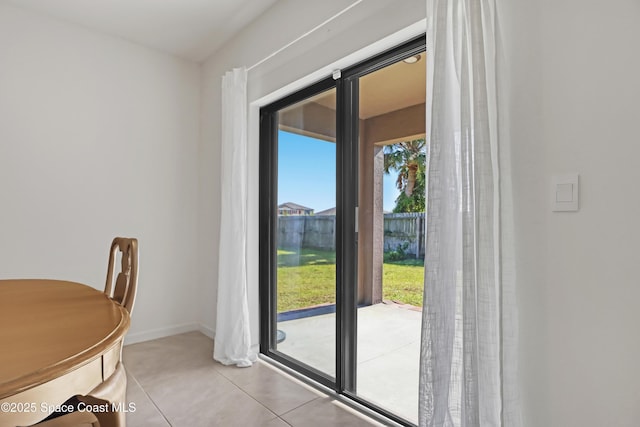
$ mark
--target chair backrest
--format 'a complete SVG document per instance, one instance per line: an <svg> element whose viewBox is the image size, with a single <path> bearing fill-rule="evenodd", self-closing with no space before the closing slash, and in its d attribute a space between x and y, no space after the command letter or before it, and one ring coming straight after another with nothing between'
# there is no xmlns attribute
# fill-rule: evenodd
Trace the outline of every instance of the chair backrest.
<svg viewBox="0 0 640 427"><path fill-rule="evenodd" d="M131 315L135 300L137 287L138 275L138 241L134 238L128 238L116 237L112 242L110 250L106 284L104 292L108 296L123 306ZM118 251L121 255L121 268L114 281L114 276Z"/></svg>

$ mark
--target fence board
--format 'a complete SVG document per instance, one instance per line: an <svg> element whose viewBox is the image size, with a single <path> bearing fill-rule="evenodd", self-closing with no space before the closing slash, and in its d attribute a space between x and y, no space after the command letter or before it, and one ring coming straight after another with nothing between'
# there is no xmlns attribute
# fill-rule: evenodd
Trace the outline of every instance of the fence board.
<svg viewBox="0 0 640 427"><path fill-rule="evenodd" d="M305 248L327 250L335 250L335 215L324 215L320 216L278 216L278 247L284 249L301 249ZM396 249L406 244L406 252L417 257L424 257L425 223L425 213L408 213L404 214L384 214L384 252Z"/></svg>

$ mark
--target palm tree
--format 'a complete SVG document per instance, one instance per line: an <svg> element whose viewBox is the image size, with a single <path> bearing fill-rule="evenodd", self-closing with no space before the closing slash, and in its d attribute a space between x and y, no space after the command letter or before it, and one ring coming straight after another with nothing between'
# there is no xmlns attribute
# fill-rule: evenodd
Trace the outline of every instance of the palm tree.
<svg viewBox="0 0 640 427"><path fill-rule="evenodd" d="M406 141L394 144L384 146L384 172L388 174L393 170L399 171L396 183L397 188L405 194L409 198L412 196L416 186L416 182L421 173L423 176L425 172L426 152L425 139L415 139L417 140Z"/></svg>

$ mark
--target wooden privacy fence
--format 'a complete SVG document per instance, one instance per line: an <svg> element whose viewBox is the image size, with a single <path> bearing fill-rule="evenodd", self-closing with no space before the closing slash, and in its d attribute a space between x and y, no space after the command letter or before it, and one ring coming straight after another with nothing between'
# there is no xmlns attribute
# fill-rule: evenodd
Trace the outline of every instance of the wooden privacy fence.
<svg viewBox="0 0 640 427"><path fill-rule="evenodd" d="M278 236L277 244L278 248L293 249L301 249L305 248L327 250L335 250L335 215L321 216L278 216Z"/></svg>
<svg viewBox="0 0 640 427"><path fill-rule="evenodd" d="M400 213L398 214L384 214L384 244L383 248L384 252L396 250L400 247L404 248L405 252L416 257L424 257L425 253L425 213Z"/></svg>
<svg viewBox="0 0 640 427"><path fill-rule="evenodd" d="M278 247L285 249L308 249L335 250L335 215L321 215L317 216L278 216ZM424 257L425 235L425 213L401 213L399 214L384 214L383 228L384 242L383 250L387 252L402 248L406 253L416 257ZM361 233L367 230L360 230Z"/></svg>

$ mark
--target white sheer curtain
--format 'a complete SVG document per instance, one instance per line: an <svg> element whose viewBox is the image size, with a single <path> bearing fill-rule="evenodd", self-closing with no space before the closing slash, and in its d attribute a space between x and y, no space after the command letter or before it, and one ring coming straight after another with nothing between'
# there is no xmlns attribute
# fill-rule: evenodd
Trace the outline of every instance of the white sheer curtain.
<svg viewBox="0 0 640 427"><path fill-rule="evenodd" d="M240 367L251 366L257 356L251 350L251 342L247 294L246 248L247 244L247 175L248 169L247 146L247 69L238 68L226 73L222 80L222 113L221 182L221 215L218 278L217 313L214 353L214 359L226 365L234 364Z"/></svg>
<svg viewBox="0 0 640 427"><path fill-rule="evenodd" d="M427 0L427 138L429 145L427 204L427 232L420 382L419 425L432 427L521 426L516 377L516 323L514 290L515 278L511 256L511 215L508 148L504 123L499 121L498 74L501 65L495 0Z"/></svg>

